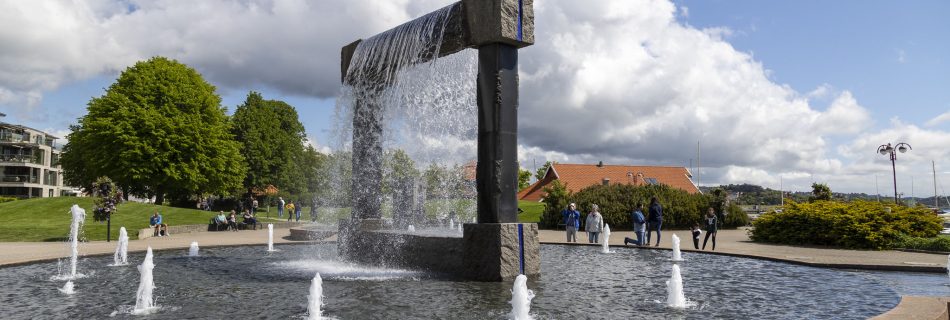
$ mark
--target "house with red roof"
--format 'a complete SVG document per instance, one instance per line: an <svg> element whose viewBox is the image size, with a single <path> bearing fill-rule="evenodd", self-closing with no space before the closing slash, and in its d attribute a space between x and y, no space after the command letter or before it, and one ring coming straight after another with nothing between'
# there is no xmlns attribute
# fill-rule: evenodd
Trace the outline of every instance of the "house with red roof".
<svg viewBox="0 0 950 320"><path fill-rule="evenodd" d="M681 189L691 194L700 193L699 189L691 179L691 174L687 168L683 167L661 166L637 166L593 164L572 164L552 163L546 172L543 178L518 193L518 200L539 201L545 197L544 189L555 180L559 180L571 192L577 192L589 186L600 184L629 184L639 186L655 184L662 184Z"/></svg>

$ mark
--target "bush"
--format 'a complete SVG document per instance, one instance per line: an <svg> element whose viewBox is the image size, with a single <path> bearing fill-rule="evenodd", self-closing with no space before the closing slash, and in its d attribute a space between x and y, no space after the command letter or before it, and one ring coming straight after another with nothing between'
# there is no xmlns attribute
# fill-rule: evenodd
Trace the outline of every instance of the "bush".
<svg viewBox="0 0 950 320"><path fill-rule="evenodd" d="M942 220L926 208L907 207L861 200L848 203L832 201L818 201L811 203L787 203L783 212L763 215L753 223L753 229L749 232L752 241L798 245L823 245L867 249L883 249L890 248L898 242L901 236L928 238L936 236L942 228Z"/></svg>
<svg viewBox="0 0 950 320"><path fill-rule="evenodd" d="M558 180L554 180L551 185L542 190L546 193L546 197L543 199L544 207L539 224L539 228L548 229L556 229L563 219L560 212L566 208L571 201L571 195L563 184Z"/></svg>
<svg viewBox="0 0 950 320"><path fill-rule="evenodd" d="M950 252L950 238L945 237L922 238L918 237L901 236L892 247L896 248L931 251Z"/></svg>
<svg viewBox="0 0 950 320"><path fill-rule="evenodd" d="M2 203L14 201L18 200L18 198L14 197L0 197L0 203Z"/></svg>
<svg viewBox="0 0 950 320"><path fill-rule="evenodd" d="M539 227L552 229L562 223L561 211L574 201L584 220L589 212L592 204L597 204L606 224L611 225L613 230L628 230L632 228L629 214L633 211L636 204L642 203L645 216L651 197L656 196L663 207L663 229L685 229L701 221L701 216L706 212L706 208L715 205L712 196L704 194L690 194L685 191L664 185L635 186L622 184L608 185L595 185L584 189L575 194L568 194L566 187L556 180L549 188L545 189L547 196L544 200L545 206ZM723 228L733 228L748 225L748 216L735 204L728 206Z"/></svg>

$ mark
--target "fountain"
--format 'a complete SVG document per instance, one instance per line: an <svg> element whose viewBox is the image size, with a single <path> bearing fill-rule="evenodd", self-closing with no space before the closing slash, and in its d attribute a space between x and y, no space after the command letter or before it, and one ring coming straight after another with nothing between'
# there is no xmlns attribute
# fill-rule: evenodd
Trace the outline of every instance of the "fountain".
<svg viewBox="0 0 950 320"><path fill-rule="evenodd" d="M273 224L268 224L268 247L267 251L269 252L273 252L275 251L273 243Z"/></svg>
<svg viewBox="0 0 950 320"><path fill-rule="evenodd" d="M153 296L154 283L153 276L153 270L154 268L152 248L149 246L142 264L138 268L140 275L140 282L137 291L136 298L136 302L131 314L138 315L149 314L159 309Z"/></svg>
<svg viewBox="0 0 950 320"><path fill-rule="evenodd" d="M524 275L518 275L515 280L512 290L512 298L510 302L512 309L509 315L509 319L516 320L530 320L534 318L530 314L530 303L534 296L534 292L526 287L527 277Z"/></svg>
<svg viewBox="0 0 950 320"><path fill-rule="evenodd" d="M518 49L534 43L533 0L497 1L463 0L369 38L358 40L342 48L341 79L344 85L338 104L338 113L352 124L340 133L351 133L351 143L341 143L342 148L351 145L350 184L338 184L348 187L352 205L351 218L340 220L338 246L342 258L350 261L422 269L474 280L489 281L509 281L519 274L536 275L540 270L537 224L518 224L516 195L518 170L517 151ZM430 117L440 117L475 104L476 108L465 122L459 122L447 138L466 141L469 132L477 145L474 189L476 223L463 226L463 236L445 235L438 237L393 232L392 225L402 228L407 221L390 221L382 219L383 190L380 181L384 181L384 142L392 141L389 130L415 125L420 118L407 118L408 125L388 125L386 117L400 108L429 110L430 105L438 106ZM438 69L438 60L470 48L477 49L476 67L470 68L471 76L464 77L472 86L438 88L443 82L424 80L462 78L458 75L425 71ZM430 96L413 95L432 88ZM448 225L450 230L455 230L454 219ZM472 127L461 125L478 122ZM405 137L416 141L418 136ZM405 195L392 198L409 198Z"/></svg>
<svg viewBox="0 0 950 320"><path fill-rule="evenodd" d="M408 227L408 232L411 233L415 232L415 230L414 226L410 224Z"/></svg>
<svg viewBox="0 0 950 320"><path fill-rule="evenodd" d="M128 245L129 239L127 231L125 227L120 227L116 250L114 254L114 261L112 266L121 266L128 265Z"/></svg>
<svg viewBox="0 0 950 320"><path fill-rule="evenodd" d="M313 320L317 320L322 319L322 313L321 309L323 302L322 283L322 279L319 273L317 273L312 280L309 292L308 301L308 319Z"/></svg>
<svg viewBox="0 0 950 320"><path fill-rule="evenodd" d="M448 229L450 230L454 230L455 228L455 226L454 219L451 219L450 217L449 221L449 225Z"/></svg>
<svg viewBox="0 0 950 320"><path fill-rule="evenodd" d="M189 252L188 256L193 257L197 257L199 254L199 246L197 241L192 241L189 248Z"/></svg>
<svg viewBox="0 0 950 320"><path fill-rule="evenodd" d="M682 279L680 273L680 267L674 264L672 267L672 274L670 279L666 282L668 294L667 303L669 307L682 309L688 307L688 302L684 295Z"/></svg>
<svg viewBox="0 0 950 320"><path fill-rule="evenodd" d="M74 204L71 209L72 220L70 230L70 237L69 235L71 253L70 260L70 273L64 278L69 279L74 279L81 275L77 274L78 254L78 250L79 236L81 232L81 228L84 222L85 216L85 210Z"/></svg>
<svg viewBox="0 0 950 320"><path fill-rule="evenodd" d="M684 261L684 260L681 255L680 246L680 241L679 237L675 234L672 234L672 261L676 262L680 261Z"/></svg>
<svg viewBox="0 0 950 320"><path fill-rule="evenodd" d="M464 234L463 225L464 224L460 223L458 225L458 233L463 234Z"/></svg>
<svg viewBox="0 0 950 320"><path fill-rule="evenodd" d="M59 289L61 292L67 295L71 295L75 293L74 287L74 283L70 280L68 281L67 281L63 287Z"/></svg>
<svg viewBox="0 0 950 320"><path fill-rule="evenodd" d="M609 240L610 234L611 232L608 224L605 224L603 231L603 234L602 253L610 253L609 246Z"/></svg>

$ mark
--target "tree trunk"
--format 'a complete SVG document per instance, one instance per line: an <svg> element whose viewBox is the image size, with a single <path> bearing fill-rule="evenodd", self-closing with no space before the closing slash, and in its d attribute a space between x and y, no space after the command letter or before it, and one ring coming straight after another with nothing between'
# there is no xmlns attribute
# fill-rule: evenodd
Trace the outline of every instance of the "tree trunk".
<svg viewBox="0 0 950 320"><path fill-rule="evenodd" d="M155 202L153 202L157 205L162 205L164 202L164 197L165 197L163 188L161 187L157 187L159 188L156 188Z"/></svg>

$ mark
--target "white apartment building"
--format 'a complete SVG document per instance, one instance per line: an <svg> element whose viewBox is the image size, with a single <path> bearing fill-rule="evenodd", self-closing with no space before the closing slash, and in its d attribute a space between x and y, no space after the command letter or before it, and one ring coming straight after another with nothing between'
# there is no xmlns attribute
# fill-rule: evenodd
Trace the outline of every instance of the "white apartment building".
<svg viewBox="0 0 950 320"><path fill-rule="evenodd" d="M74 194L73 189L63 186L63 177L61 167L59 163L60 151L54 147L54 141L58 138L47 133L24 126L0 122L0 196L10 196L22 198L49 197Z"/></svg>

